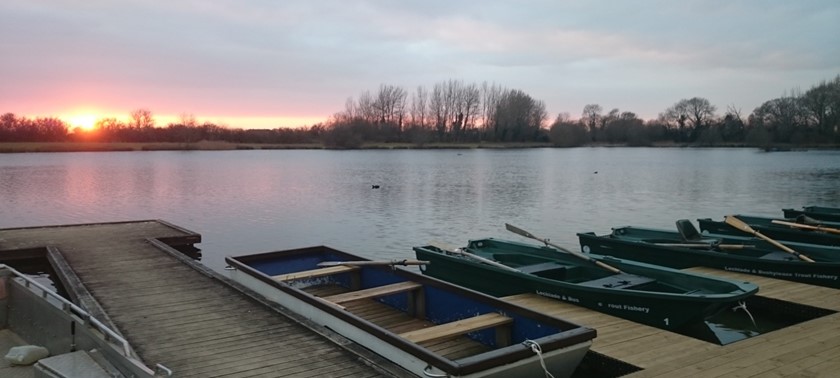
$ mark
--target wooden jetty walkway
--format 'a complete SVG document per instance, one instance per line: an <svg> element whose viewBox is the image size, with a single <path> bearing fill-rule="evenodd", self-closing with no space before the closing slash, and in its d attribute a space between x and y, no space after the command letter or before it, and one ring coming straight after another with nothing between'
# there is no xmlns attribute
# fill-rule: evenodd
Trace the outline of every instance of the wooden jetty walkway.
<svg viewBox="0 0 840 378"><path fill-rule="evenodd" d="M292 377L313 376L336 377L372 377L402 375L399 369L374 356L355 354L351 345L337 336L328 339L328 330L314 331L233 289L222 277L194 267L166 249L168 244L190 244L200 241L199 235L162 221L131 222L8 229L0 229L0 254L13 250L45 248L49 246L60 253L115 326L129 341L140 359L150 366L161 364L173 371L175 377Z"/></svg>
<svg viewBox="0 0 840 378"><path fill-rule="evenodd" d="M644 369L626 376L635 377L833 377L840 373L840 290L708 268L695 267L687 270L697 273L711 274L755 283L760 286L760 296L839 312L723 346L643 325L532 294L510 296L505 299L532 309L565 318L576 323L596 328L598 333L591 350Z"/></svg>
<svg viewBox="0 0 840 378"><path fill-rule="evenodd" d="M131 222L0 229L0 260L44 254L60 269L66 285L80 290L76 301L102 320L110 323L129 340L139 358L150 366L161 364L174 371L176 377L301 377L306 376L355 377L406 376L407 372L324 328L308 323L283 309L252 298L231 286L235 284L170 248L200 242L200 235L162 221ZM642 368L628 377L831 377L840 373L840 290L820 287L708 268L691 268L690 271L754 282L761 287L758 296L836 311L832 314L723 346L635 323L533 294L504 297L511 302L597 329L598 335L592 346L593 352Z"/></svg>

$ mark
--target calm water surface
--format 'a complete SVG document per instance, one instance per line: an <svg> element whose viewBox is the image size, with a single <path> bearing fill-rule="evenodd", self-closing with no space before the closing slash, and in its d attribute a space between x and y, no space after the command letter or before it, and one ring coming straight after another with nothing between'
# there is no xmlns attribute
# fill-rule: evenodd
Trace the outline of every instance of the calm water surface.
<svg viewBox="0 0 840 378"><path fill-rule="evenodd" d="M840 206L840 151L811 151L766 153L751 149L580 148L576 149L342 151L257 151L119 152L26 154L0 154L0 228L77 223L162 219L203 234L203 263L220 271L225 256L324 244L372 258L413 258L411 247L434 240L462 246L470 238L496 237L519 238L503 229L506 221L565 246L577 248L576 232L608 233L613 226L634 225L673 229L675 219L717 218L734 213L781 216L781 208L817 204Z"/></svg>

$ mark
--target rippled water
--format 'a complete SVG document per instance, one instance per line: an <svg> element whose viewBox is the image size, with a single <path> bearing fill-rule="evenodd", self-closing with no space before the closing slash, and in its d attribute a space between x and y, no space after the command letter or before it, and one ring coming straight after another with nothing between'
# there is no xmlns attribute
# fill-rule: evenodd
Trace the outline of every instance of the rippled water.
<svg viewBox="0 0 840 378"><path fill-rule="evenodd" d="M0 154L0 228L75 223L162 219L203 234L203 262L215 269L222 268L224 255L250 253L323 244L373 258L412 257L411 247L433 240L461 245L471 238L495 237L520 238L504 230L505 221L559 244L577 247L576 232L607 233L612 226L631 225L672 228L676 219L717 218L734 213L781 216L781 208L817 204L840 206L840 151L812 151L765 153L749 149L580 148L572 149L482 150L258 151L116 152L29 154Z"/></svg>

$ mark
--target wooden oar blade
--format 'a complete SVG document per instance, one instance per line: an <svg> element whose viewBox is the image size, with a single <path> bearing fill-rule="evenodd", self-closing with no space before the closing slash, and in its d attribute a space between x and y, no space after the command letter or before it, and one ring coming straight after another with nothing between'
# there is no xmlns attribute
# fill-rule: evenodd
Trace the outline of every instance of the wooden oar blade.
<svg viewBox="0 0 840 378"><path fill-rule="evenodd" d="M790 253L796 256L801 260L813 263L814 261L807 256L800 253L755 230L747 224L734 216L725 216L724 221L729 225L743 231L754 235L770 243L786 252Z"/></svg>
<svg viewBox="0 0 840 378"><path fill-rule="evenodd" d="M735 228L748 233L754 234L755 230L746 223L739 219L733 215L729 215L724 217L725 223Z"/></svg>
<svg viewBox="0 0 840 378"><path fill-rule="evenodd" d="M507 230L515 233L525 237L539 240L540 239L536 237L530 233L522 229L512 225L508 223L504 223Z"/></svg>

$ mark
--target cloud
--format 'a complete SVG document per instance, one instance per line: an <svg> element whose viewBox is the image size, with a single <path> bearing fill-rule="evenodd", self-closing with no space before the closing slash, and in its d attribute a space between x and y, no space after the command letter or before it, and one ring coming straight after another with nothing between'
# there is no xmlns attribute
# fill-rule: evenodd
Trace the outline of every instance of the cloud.
<svg viewBox="0 0 840 378"><path fill-rule="evenodd" d="M654 114L684 96L722 96L726 101L761 102L794 85L807 86L840 73L839 5L832 1L785 2L747 1L645 1L623 2L571 1L484 1L480 3L449 1L246 1L34 0L0 2L0 46L5 56L0 62L0 102L9 107L0 111L57 107L78 95L84 100L128 109L145 105L157 111L203 113L223 109L230 114L261 116L283 113L328 115L342 109L345 98L388 82L411 88L453 78L469 81L488 81L523 90L545 101L551 111L564 109L574 114L587 102L609 102L644 115ZM756 93L748 96L743 88L755 88ZM738 92L740 97L730 98L729 92Z"/></svg>

